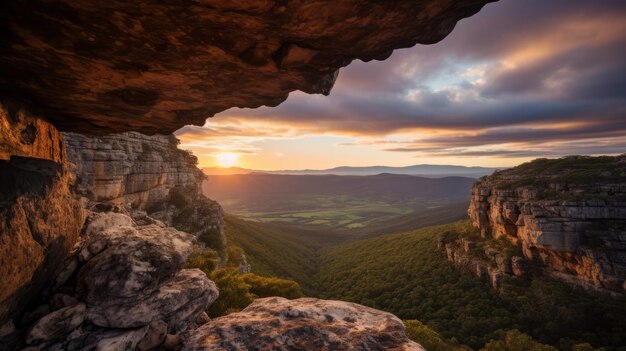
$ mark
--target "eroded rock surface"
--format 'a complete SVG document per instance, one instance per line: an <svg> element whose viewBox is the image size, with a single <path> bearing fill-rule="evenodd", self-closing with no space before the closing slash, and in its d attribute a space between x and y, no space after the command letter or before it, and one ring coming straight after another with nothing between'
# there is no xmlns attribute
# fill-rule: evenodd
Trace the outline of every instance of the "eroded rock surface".
<svg viewBox="0 0 626 351"><path fill-rule="evenodd" d="M197 158L188 152L177 148L178 141L174 136L158 135L150 136L131 132L97 137L91 137L75 133L63 133L67 146L68 160L76 165L77 182L75 188L75 193L97 202L109 202L119 205L128 205L138 209L145 209L166 200L169 189L176 188L199 188L205 177L196 166Z"/></svg>
<svg viewBox="0 0 626 351"><path fill-rule="evenodd" d="M4 324L36 300L41 290L50 283L58 272L68 252L76 241L83 223L83 214L80 204L72 195L70 191L74 178L66 162L65 147L62 136L52 125L21 110L0 104L0 325Z"/></svg>
<svg viewBox="0 0 626 351"><path fill-rule="evenodd" d="M238 350L381 350L425 351L420 345L406 338L404 326L400 319L391 314L349 302L322 300L311 298L304 298L293 300L274 297L256 300L243 311L215 319L195 330L191 338L186 341L183 351Z"/></svg>
<svg viewBox="0 0 626 351"><path fill-rule="evenodd" d="M194 324L218 295L217 288L202 271L195 269L181 269L191 250L195 236L174 229L156 220L145 225L145 217L137 221L123 213L111 211L97 213L91 213L83 231L85 237L75 252L72 260L67 260L70 278L55 287L49 302L29 313L34 319L25 337L26 344L49 350L130 350L157 347L164 341L166 333L177 334Z"/></svg>
<svg viewBox="0 0 626 351"><path fill-rule="evenodd" d="M497 243L479 238L460 237L452 240L441 239L438 243L438 248L446 254L448 260L458 267L468 270L477 277L488 281L494 289L499 289L501 280L506 276L526 277L529 272L528 263L526 259L518 255L517 249L513 246L503 247L502 243Z"/></svg>
<svg viewBox="0 0 626 351"><path fill-rule="evenodd" d="M185 330L191 321L193 321L206 310L211 302L215 301L218 296L218 290L214 283L207 278L206 274L196 269L185 269L178 272L171 280L160 286L153 294L142 295L140 300L132 301L126 301L122 300L114 304L94 306L88 310L88 318L91 323L99 326L125 328L147 325L153 321L161 320L166 323L168 332L175 333Z"/></svg>
<svg viewBox="0 0 626 351"><path fill-rule="evenodd" d="M540 267L545 272L566 282L593 290L615 294L626 294L626 155L615 157L571 157L555 160L538 160L507 170L497 172L478 181L473 188L469 214L475 226L481 229L483 236L497 238L504 238L521 247L525 259Z"/></svg>
<svg viewBox="0 0 626 351"><path fill-rule="evenodd" d="M213 248L224 247L226 240L223 231L223 211L220 205L204 196L201 187L205 177L201 170L197 168L197 158L187 151L178 149L178 141L174 136L155 135L149 136L134 132L97 137L87 136L75 133L63 133L67 144L68 160L75 164L76 184L73 189L74 193L100 205L100 202L106 202L132 210L141 210L171 226L202 238L209 238Z"/></svg>
<svg viewBox="0 0 626 351"><path fill-rule="evenodd" d="M100 305L104 306L116 304L121 300L135 297L139 295L143 297L157 290L161 284L173 277L182 267L187 257L191 252L193 236L162 225L151 224L142 226L124 226L110 227L92 234L86 241L81 252L86 248L92 255L89 259L80 269L78 275L78 294L90 305ZM101 217L125 217L121 214L111 213L98 213L94 221L97 226ZM94 232L88 224L86 232Z"/></svg>
<svg viewBox="0 0 626 351"><path fill-rule="evenodd" d="M132 131L167 134L187 124L202 125L208 117L231 107L275 106L287 98L289 91L300 90L309 93L329 94L339 69L355 59L367 60L387 58L394 49L437 42L445 37L460 19L473 15L491 0L407 0L391 1L359 0L329 1L319 0L259 1L226 1L206 0L189 3L159 3L145 0L132 2L80 0L51 1L3 1L0 6L0 95L40 112L61 130L95 134Z"/></svg>
<svg viewBox="0 0 626 351"><path fill-rule="evenodd" d="M27 344L36 345L44 343L49 341L53 341L68 334L80 325L84 321L86 308L84 304L75 304L75 305L62 308L40 319L29 331L26 340Z"/></svg>

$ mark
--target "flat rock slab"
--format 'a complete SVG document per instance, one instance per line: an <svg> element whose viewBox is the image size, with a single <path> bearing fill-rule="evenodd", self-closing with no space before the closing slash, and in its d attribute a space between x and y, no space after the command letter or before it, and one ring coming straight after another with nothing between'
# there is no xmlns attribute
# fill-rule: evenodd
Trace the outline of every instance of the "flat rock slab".
<svg viewBox="0 0 626 351"><path fill-rule="evenodd" d="M214 319L205 325L195 330L185 344L184 351L201 351L287 350L359 350L426 351L418 344L409 340L405 334L405 328L401 320L392 314L353 303L309 298L290 300L277 297L258 299L241 312Z"/></svg>

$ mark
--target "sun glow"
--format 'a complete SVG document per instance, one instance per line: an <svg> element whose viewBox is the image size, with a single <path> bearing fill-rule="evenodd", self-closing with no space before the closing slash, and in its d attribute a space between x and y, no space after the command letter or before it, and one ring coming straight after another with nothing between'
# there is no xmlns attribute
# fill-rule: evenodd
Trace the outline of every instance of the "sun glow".
<svg viewBox="0 0 626 351"><path fill-rule="evenodd" d="M220 166L225 167L231 167L238 163L237 162L239 157L239 155L238 154L229 152L223 152L225 153L220 153L215 156L217 162Z"/></svg>

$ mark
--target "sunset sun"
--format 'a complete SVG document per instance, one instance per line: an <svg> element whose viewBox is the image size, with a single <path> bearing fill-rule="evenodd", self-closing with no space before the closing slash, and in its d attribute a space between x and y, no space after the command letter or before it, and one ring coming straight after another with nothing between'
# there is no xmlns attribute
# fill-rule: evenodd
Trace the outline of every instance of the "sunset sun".
<svg viewBox="0 0 626 351"><path fill-rule="evenodd" d="M223 167L231 167L238 163L237 162L239 157L236 153L226 152L225 152L216 155L216 160L218 164L219 165Z"/></svg>

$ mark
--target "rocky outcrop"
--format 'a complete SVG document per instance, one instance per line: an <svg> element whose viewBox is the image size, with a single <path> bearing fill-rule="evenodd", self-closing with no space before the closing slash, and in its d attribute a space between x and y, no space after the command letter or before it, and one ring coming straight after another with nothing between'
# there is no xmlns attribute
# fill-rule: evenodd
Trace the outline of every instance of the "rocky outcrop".
<svg viewBox="0 0 626 351"><path fill-rule="evenodd" d="M544 272L567 282L593 290L613 294L625 294L626 288L626 155L615 157L570 157L557 160L540 159L508 170L497 172L478 181L472 189L472 199L468 213L475 226L481 229L483 237L504 238L520 247L526 260L543 268Z"/></svg>
<svg viewBox="0 0 626 351"><path fill-rule="evenodd" d="M411 1L346 0L337 2L318 0L259 1L226 1L207 0L190 3L158 3L146 0L127 2L104 2L89 0L62 0L54 2L38 1L34 2L4 1L0 4L0 95L38 111L60 129L88 134L134 131L167 134L187 124L203 125L206 118L231 107L275 106L285 100L290 91L329 94L339 70L355 59L368 60L387 58L394 49L434 43L444 38L460 19L473 15L491 0L433 0Z"/></svg>
<svg viewBox="0 0 626 351"><path fill-rule="evenodd" d="M108 211L100 213L91 213L83 230L85 236L71 258L67 260L67 269L57 277L56 284L43 296L46 303L31 312L33 324L27 319L12 333L19 334L25 329L25 343L38 350L131 350L159 346L164 340L166 334L177 334L186 330L202 315L211 302L217 298L218 290L202 271L195 269L181 269L192 248L194 236L176 230L158 221L146 222L145 217L137 221L123 213ZM20 339L16 337L15 347L19 346Z"/></svg>
<svg viewBox="0 0 626 351"><path fill-rule="evenodd" d="M200 191L205 176L197 167L197 158L187 151L177 148L179 142L174 136L155 135L149 136L134 132L97 137L87 136L75 133L63 133L67 144L68 160L75 165L76 183L73 189L74 193L95 204L105 202L124 207L128 210L141 210L177 229L194 234L212 248L222 248L225 244L225 237L223 233L223 212L218 203L207 198Z"/></svg>
<svg viewBox="0 0 626 351"><path fill-rule="evenodd" d="M0 325L7 323L11 318L20 313L37 299L40 291L49 284L58 272L65 257L76 241L83 223L83 214L79 202L71 195L70 190L74 178L67 165L63 138L54 126L21 110L14 108L9 105L0 105Z"/></svg>
<svg viewBox="0 0 626 351"><path fill-rule="evenodd" d="M275 297L256 300L241 312L214 319L195 331L185 344L183 351L238 350L369 350L424 351L422 347L406 337L403 322L391 314L349 302L320 300L312 298L304 298L293 300Z"/></svg>
<svg viewBox="0 0 626 351"><path fill-rule="evenodd" d="M507 276L525 277L529 272L529 268L525 259L519 255L515 255L514 250L510 248L504 248L500 245L478 238L471 239L466 237L462 237L451 240L447 240L441 239L438 243L438 248L446 254L448 261L452 262L455 266L468 270L478 278L487 280L491 284L494 289L499 289L502 278Z"/></svg>
<svg viewBox="0 0 626 351"><path fill-rule="evenodd" d="M197 158L188 152L177 148L178 140L173 136L158 135L148 136L138 133L131 132L100 137L91 137L75 133L63 133L67 146L68 160L76 165L77 181L73 192L95 202L108 202L137 209L145 209L166 201L170 188L189 188L193 191L198 191L205 177L196 166Z"/></svg>

